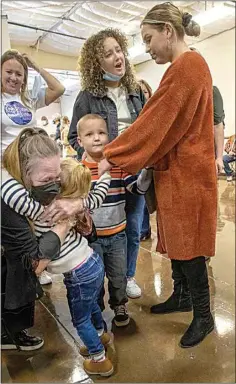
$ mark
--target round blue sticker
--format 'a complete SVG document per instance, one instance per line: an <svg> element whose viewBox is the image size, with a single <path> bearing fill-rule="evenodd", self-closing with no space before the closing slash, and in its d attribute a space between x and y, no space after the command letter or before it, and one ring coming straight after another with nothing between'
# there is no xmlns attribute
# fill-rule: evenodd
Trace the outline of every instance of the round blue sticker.
<svg viewBox="0 0 236 384"><path fill-rule="evenodd" d="M10 101L5 104L4 109L6 114L15 124L22 125L27 125L32 119L32 112L25 106L19 102L17 101Z"/></svg>

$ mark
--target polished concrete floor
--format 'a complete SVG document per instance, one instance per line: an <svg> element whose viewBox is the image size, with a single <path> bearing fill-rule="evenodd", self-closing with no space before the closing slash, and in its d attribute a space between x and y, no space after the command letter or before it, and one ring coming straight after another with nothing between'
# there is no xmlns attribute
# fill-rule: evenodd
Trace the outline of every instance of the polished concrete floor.
<svg viewBox="0 0 236 384"><path fill-rule="evenodd" d="M91 378L94 382L128 383L235 383L235 185L227 184L225 180L219 180L219 208L216 257L212 258L208 265L211 294L211 303L216 325L215 329L199 346L188 349L181 349L178 345L179 340L192 318L192 313L180 313L165 315L153 315L148 311L151 305L166 299L172 290L170 263L166 257L156 253L155 217L152 217L152 239L141 243L136 279L144 291L141 298L129 301L128 308L132 320L126 328L115 329L111 324L113 313L108 308L103 314L114 335L114 344L109 347L108 353L115 366L114 375L107 379L96 377ZM2 356L2 383L91 383L91 380L82 368L82 359L78 353L79 340L71 324L61 276L54 276L52 286L45 288L45 297L36 305L36 323L33 331L43 336L46 342L42 349L36 352L3 351Z"/></svg>

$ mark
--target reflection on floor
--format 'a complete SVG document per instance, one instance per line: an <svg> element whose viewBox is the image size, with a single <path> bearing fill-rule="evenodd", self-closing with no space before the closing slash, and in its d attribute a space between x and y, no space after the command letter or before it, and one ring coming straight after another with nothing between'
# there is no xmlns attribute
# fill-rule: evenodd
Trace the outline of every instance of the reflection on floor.
<svg viewBox="0 0 236 384"><path fill-rule="evenodd" d="M137 279L144 293L140 299L130 300L128 306L132 321L126 328L120 329L111 328L114 334L114 345L108 348L108 353L116 366L114 375L108 379L93 377L94 382L125 383L179 383L183 382L194 383L230 383L235 382L235 241L235 186L227 184L225 180L219 180L219 207L217 241L217 254L208 265L210 280L212 307L216 325L215 331L208 336L206 340L197 347L185 350L178 347L178 341L191 320L191 313L181 313L165 315L150 315L149 310L150 306L167 298L172 289L169 260L165 257L155 253L156 240L155 227L155 217L152 217L152 239L141 243L137 273ZM45 296L42 301L37 303L35 332L40 333L45 339L45 345L41 350L31 353L11 351L2 353L2 383L42 383L46 382L61 383L92 383L91 379L85 374L82 368L82 359L78 353L78 338L71 324L65 296L65 291L61 276L55 276L51 287L45 288ZM113 315L112 311L108 309L103 314L110 328Z"/></svg>

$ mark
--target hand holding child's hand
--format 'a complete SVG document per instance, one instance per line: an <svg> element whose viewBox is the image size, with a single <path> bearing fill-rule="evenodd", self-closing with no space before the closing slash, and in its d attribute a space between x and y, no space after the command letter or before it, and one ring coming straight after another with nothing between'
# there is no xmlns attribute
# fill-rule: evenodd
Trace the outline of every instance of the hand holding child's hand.
<svg viewBox="0 0 236 384"><path fill-rule="evenodd" d="M103 174L111 169L113 165L110 163L105 159L103 159L103 161L102 159L98 165L98 173L99 177L103 175Z"/></svg>

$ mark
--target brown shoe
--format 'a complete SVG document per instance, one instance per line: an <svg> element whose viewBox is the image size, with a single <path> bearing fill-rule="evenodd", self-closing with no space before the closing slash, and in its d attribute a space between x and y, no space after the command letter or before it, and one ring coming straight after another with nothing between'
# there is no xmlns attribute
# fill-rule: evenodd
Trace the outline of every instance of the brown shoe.
<svg viewBox="0 0 236 384"><path fill-rule="evenodd" d="M100 338L101 342L105 348L109 345L111 341L111 337L108 333L104 332L101 336ZM89 353L88 348L86 346L82 346L80 349L80 355L86 358L90 356Z"/></svg>
<svg viewBox="0 0 236 384"><path fill-rule="evenodd" d="M108 358L104 358L106 359L98 362L92 359L88 359L84 361L83 365L86 372L91 375L109 376L112 375L112 374L114 370L112 363Z"/></svg>

